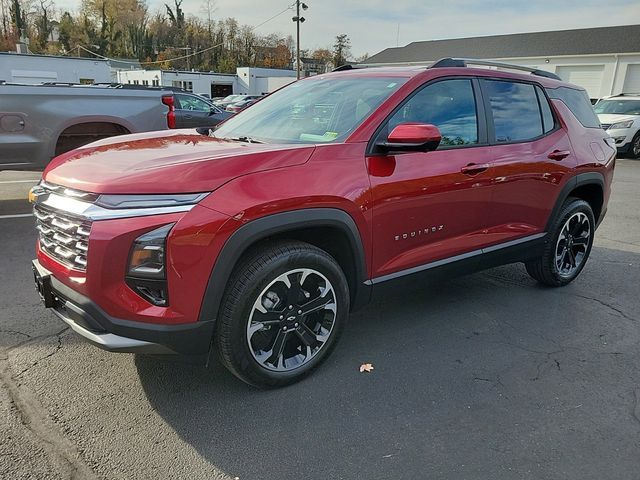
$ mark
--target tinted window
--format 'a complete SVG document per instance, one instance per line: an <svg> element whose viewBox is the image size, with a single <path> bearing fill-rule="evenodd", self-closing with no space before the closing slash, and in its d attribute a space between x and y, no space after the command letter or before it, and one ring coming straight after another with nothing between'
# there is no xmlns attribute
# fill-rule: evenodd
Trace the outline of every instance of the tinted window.
<svg viewBox="0 0 640 480"><path fill-rule="evenodd" d="M574 89L566 87L561 87L554 89L547 89L547 93L551 99L560 99L571 111L583 126L590 128L600 128L600 123L594 112L589 98L586 91Z"/></svg>
<svg viewBox="0 0 640 480"><path fill-rule="evenodd" d="M467 79L455 79L442 81L428 85L408 100L390 120L388 126L390 131L400 123L413 122L432 124L438 127L442 136L441 146L473 144L478 142L478 126L474 95L471 81Z"/></svg>
<svg viewBox="0 0 640 480"><path fill-rule="evenodd" d="M491 109L489 113L493 118L495 133L495 138L498 143L504 143L528 140L541 136L543 132L542 119L536 93L533 85L507 81L483 80L483 91L488 97Z"/></svg>
<svg viewBox="0 0 640 480"><path fill-rule="evenodd" d="M541 117L542 117L544 133L546 133L554 129L555 125L555 121L547 98L544 93L540 87L536 87L536 91L541 111Z"/></svg>

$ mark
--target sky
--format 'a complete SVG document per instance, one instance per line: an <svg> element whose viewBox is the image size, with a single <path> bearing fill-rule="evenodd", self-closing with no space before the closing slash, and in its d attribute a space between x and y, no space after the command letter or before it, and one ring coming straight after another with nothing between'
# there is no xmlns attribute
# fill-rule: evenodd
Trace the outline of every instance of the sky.
<svg viewBox="0 0 640 480"><path fill-rule="evenodd" d="M354 59L365 53L372 55L388 47L402 46L415 41L527 32L635 24L640 23L640 0L468 0L303 0L309 7L302 15L306 20L301 26L301 49L330 48L337 34L346 33L350 37ZM291 20L294 10L285 10L294 0L215 0L214 18L234 17L241 23L257 25L284 10L285 12L256 29L256 33L278 33L295 35L295 23ZM204 17L203 0L183 0L182 8L189 14ZM57 9L79 9L79 0L56 0ZM164 0L147 0L151 12L163 8Z"/></svg>

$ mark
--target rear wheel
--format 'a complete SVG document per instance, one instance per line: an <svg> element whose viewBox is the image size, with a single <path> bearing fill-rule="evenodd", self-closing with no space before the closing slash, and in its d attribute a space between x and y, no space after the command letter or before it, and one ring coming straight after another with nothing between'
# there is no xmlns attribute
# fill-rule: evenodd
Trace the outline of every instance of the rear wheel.
<svg viewBox="0 0 640 480"><path fill-rule="evenodd" d="M549 232L550 238L541 257L525 264L527 271L533 278L542 283L554 287L563 286L571 282L580 274L586 263L592 247L595 224L593 212L589 204L583 200L574 198L568 198Z"/></svg>
<svg viewBox="0 0 640 480"><path fill-rule="evenodd" d="M342 330L349 310L349 298L346 278L336 261L327 253L309 244L298 242L283 242L269 245L247 256L232 275L224 298L215 341L222 363L237 377L254 386L282 386L300 380L314 369L331 353Z"/></svg>

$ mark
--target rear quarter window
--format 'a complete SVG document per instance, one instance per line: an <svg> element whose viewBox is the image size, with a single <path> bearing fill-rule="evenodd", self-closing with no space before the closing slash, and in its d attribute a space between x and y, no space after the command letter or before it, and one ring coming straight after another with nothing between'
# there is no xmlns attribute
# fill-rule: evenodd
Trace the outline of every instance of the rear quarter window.
<svg viewBox="0 0 640 480"><path fill-rule="evenodd" d="M573 114L584 127L591 128L601 128L599 120L594 111L589 97L586 91L565 87L561 87L553 89L545 89L550 98L560 100L570 109Z"/></svg>

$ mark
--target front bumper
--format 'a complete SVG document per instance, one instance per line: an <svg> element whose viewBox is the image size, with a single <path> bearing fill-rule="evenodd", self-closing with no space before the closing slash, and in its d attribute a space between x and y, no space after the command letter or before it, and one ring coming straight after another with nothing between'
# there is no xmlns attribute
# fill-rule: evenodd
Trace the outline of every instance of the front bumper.
<svg viewBox="0 0 640 480"><path fill-rule="evenodd" d="M196 355L208 353L213 333L213 321L203 321L180 325L162 325L118 319L108 315L96 304L86 297L72 289L58 280L35 259L32 264L36 281L36 286L47 308L51 308L56 315L89 342L103 349L114 352L161 354L191 354Z"/></svg>

